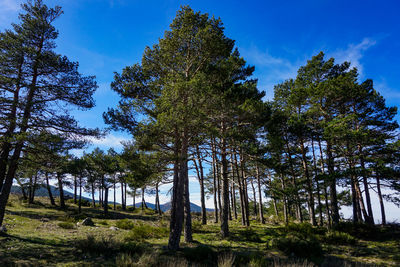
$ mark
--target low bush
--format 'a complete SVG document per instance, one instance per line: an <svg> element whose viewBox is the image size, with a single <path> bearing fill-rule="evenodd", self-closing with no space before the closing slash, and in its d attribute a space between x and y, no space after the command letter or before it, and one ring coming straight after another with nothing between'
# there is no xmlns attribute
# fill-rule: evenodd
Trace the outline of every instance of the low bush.
<svg viewBox="0 0 400 267"><path fill-rule="evenodd" d="M75 224L71 222L62 222L58 223L58 226L64 229L73 229L75 228Z"/></svg>
<svg viewBox="0 0 400 267"><path fill-rule="evenodd" d="M320 259L323 255L323 251L321 246L317 239L312 236L304 238L304 236L297 234L289 234L283 237L277 238L272 241L272 245L282 251L289 256L293 256L301 258L307 258L313 260Z"/></svg>
<svg viewBox="0 0 400 267"><path fill-rule="evenodd" d="M336 226L335 225L334 230L350 234L350 235L358 238L365 239L373 240L378 239L382 237L382 228L373 225L369 225L364 223L342 222L341 222Z"/></svg>
<svg viewBox="0 0 400 267"><path fill-rule="evenodd" d="M318 235L323 235L326 233L327 229L323 227L319 227L313 226L309 223L289 223L286 227L285 225L284 232L287 233L292 233L292 232L303 235L303 236Z"/></svg>
<svg viewBox="0 0 400 267"><path fill-rule="evenodd" d="M91 254L98 255L102 255L109 256L119 251L121 247L121 243L115 240L113 237L109 236L96 237L93 235L89 234L86 238L78 240L75 242L76 246L76 248L80 250L81 252Z"/></svg>
<svg viewBox="0 0 400 267"><path fill-rule="evenodd" d="M169 233L168 229L164 227L157 227L145 224L141 225L135 225L129 232L125 238L126 241L141 241L150 238L159 238L168 237Z"/></svg>
<svg viewBox="0 0 400 267"><path fill-rule="evenodd" d="M334 245L347 244L354 245L357 243L357 239L355 238L351 235L347 233L343 232L334 231L330 231L328 232L327 232L323 239L326 243L332 244Z"/></svg>
<svg viewBox="0 0 400 267"><path fill-rule="evenodd" d="M194 233L198 233L202 231L202 224L201 222L197 220L193 220L192 223L192 230Z"/></svg>
<svg viewBox="0 0 400 267"><path fill-rule="evenodd" d="M204 263L209 262L207 263L212 263L216 261L217 254L211 247L204 245L198 245L200 246L189 248L190 247L186 248L183 249L183 253L186 259L191 262L200 262Z"/></svg>
<svg viewBox="0 0 400 267"><path fill-rule="evenodd" d="M120 228L121 229L129 230L133 229L134 225L135 226L134 222L128 219L121 219L123 220L118 220L116 223L116 227Z"/></svg>
<svg viewBox="0 0 400 267"><path fill-rule="evenodd" d="M98 222L98 224L107 226L108 224L109 223L105 220L102 220Z"/></svg>

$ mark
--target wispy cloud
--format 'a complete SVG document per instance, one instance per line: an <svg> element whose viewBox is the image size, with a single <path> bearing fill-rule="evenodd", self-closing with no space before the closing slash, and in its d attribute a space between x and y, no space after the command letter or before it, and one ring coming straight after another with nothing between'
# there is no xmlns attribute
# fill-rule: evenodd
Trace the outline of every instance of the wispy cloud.
<svg viewBox="0 0 400 267"><path fill-rule="evenodd" d="M287 79L291 78L295 78L298 69L301 64L301 61L292 61L287 58L274 56L267 50L263 51L254 45L249 48L241 48L240 50L245 59L249 62L248 63L256 66L256 75L259 80L259 89L266 91L266 97L270 100L273 96L273 86Z"/></svg>
<svg viewBox="0 0 400 267"><path fill-rule="evenodd" d="M92 138L89 139L89 140L94 146L98 146L104 148L114 148L118 149L122 148L122 142L130 141L128 140L130 139L121 136L117 136L113 134L109 134L105 137L100 139Z"/></svg>
<svg viewBox="0 0 400 267"><path fill-rule="evenodd" d="M347 48L346 49L338 50L332 53L332 57L334 57L335 58L337 62L342 62L346 61L350 62L352 66L357 68L361 76L363 75L363 66L361 62L365 52L370 48L377 44L377 40L375 40L371 38L364 38L361 42L354 44L349 44Z"/></svg>

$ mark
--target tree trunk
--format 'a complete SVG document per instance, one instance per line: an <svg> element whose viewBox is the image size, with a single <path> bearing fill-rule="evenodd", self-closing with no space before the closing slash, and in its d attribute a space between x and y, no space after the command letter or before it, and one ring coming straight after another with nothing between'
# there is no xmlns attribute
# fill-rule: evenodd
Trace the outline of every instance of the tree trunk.
<svg viewBox="0 0 400 267"><path fill-rule="evenodd" d="M235 172L234 167L232 153L231 156L231 162L232 179L231 192L231 196L232 208L235 220L237 220L237 214L236 201L236 197L235 180Z"/></svg>
<svg viewBox="0 0 400 267"><path fill-rule="evenodd" d="M96 207L95 202L95 192L94 185L92 182L91 186L92 198L92 205L94 209Z"/></svg>
<svg viewBox="0 0 400 267"><path fill-rule="evenodd" d="M264 224L265 224L265 221L263 213L263 206L261 190L261 181L259 169L258 164L256 167L256 175L258 188L259 200L259 218L261 223Z"/></svg>
<svg viewBox="0 0 400 267"><path fill-rule="evenodd" d="M310 176L308 168L306 153L306 148L305 148L303 140L300 141L300 145L302 156L302 160L304 173L306 178L307 189L308 193L308 202L310 217L310 222L313 226L317 225L315 213L314 199L312 182Z"/></svg>
<svg viewBox="0 0 400 267"><path fill-rule="evenodd" d="M79 215L81 213L82 197L82 178L80 175L79 180L79 198L78 207L78 211Z"/></svg>
<svg viewBox="0 0 400 267"><path fill-rule="evenodd" d="M199 175L200 187L201 206L202 220L202 224L205 225L207 224L207 215L205 202L205 198L204 179L204 172L202 162L201 154L200 150L198 146L196 146L196 150L199 163L198 165L199 171L200 177Z"/></svg>
<svg viewBox="0 0 400 267"><path fill-rule="evenodd" d="M51 191L51 188L49 182L48 172L45 173L46 185L47 189L51 204L51 205L55 206L56 205L54 200L53 195Z"/></svg>
<svg viewBox="0 0 400 267"><path fill-rule="evenodd" d="M180 239L182 229L184 214L183 200L184 186L184 177L182 177L182 170L185 160L187 165L188 140L185 133L182 139L182 144L180 144L179 136L176 130L175 135L175 149L174 154L175 158L174 167L174 173L172 193L171 210L170 228L170 232L168 244L168 248L171 250L175 250L179 249ZM181 151L181 153L178 152Z"/></svg>
<svg viewBox="0 0 400 267"><path fill-rule="evenodd" d="M284 217L285 224L288 225L289 220L288 211L288 207L286 195L287 194L283 193L283 201L284 203L283 207ZM285 181L283 176L282 174L280 175L281 181L281 187L283 192L285 192L286 188L285 187Z"/></svg>
<svg viewBox="0 0 400 267"><path fill-rule="evenodd" d="M253 193L253 207L256 219L258 217L257 214L258 216L257 203L256 191L255 189L253 179L250 180L250 181Z"/></svg>
<svg viewBox="0 0 400 267"><path fill-rule="evenodd" d="M227 154L226 149L226 142L225 138L221 138L220 141L221 145L220 149L221 157L221 163L222 185L222 199L221 222L221 234L222 238L227 238L229 235L229 226L228 222L229 218L229 190L228 169L228 165L226 157ZM222 130L222 135L224 134L225 130L225 126L222 122L221 132Z"/></svg>
<svg viewBox="0 0 400 267"><path fill-rule="evenodd" d="M331 215L328 200L328 191L326 181L326 177L323 182L324 192L325 201L326 211L328 222L328 228L331 228L332 224L331 219ZM321 141L318 137L318 143L320 154L320 159L321 171L324 176L325 173L325 169L323 153L321 142Z"/></svg>
<svg viewBox="0 0 400 267"><path fill-rule="evenodd" d="M242 225L246 225L246 220L244 200L244 195L243 191L242 180L240 174L237 157L237 154L233 152L232 158L233 156L234 160L234 163L237 174L239 191L240 202L241 212L241 219Z"/></svg>
<svg viewBox="0 0 400 267"><path fill-rule="evenodd" d="M185 221L184 228L184 238L187 243L193 242L192 231L191 206L190 208L189 184L188 169L187 164L187 160L183 165L182 171L182 175L184 175L184 223Z"/></svg>
<svg viewBox="0 0 400 267"><path fill-rule="evenodd" d="M122 210L125 211L126 209L124 197L124 185L122 181L121 182L121 200Z"/></svg>
<svg viewBox="0 0 400 267"><path fill-rule="evenodd" d="M362 174L364 189L365 196L368 212L368 221L365 221L368 223L372 225L374 225L374 220L371 201L369 190L369 186L368 181L366 174L366 172L365 163L362 154L363 153L362 150L361 146L359 146L359 152L361 156L360 160L360 164L363 171L363 176Z"/></svg>
<svg viewBox="0 0 400 267"><path fill-rule="evenodd" d="M108 216L108 198L109 188L105 186L104 187L104 198L103 203L104 215L107 216Z"/></svg>
<svg viewBox="0 0 400 267"><path fill-rule="evenodd" d="M114 201L113 205L113 209L116 210L116 180L114 175L113 184L113 203Z"/></svg>
<svg viewBox="0 0 400 267"><path fill-rule="evenodd" d="M218 192L217 183L217 178L216 167L216 163L214 146L212 143L212 160L213 178L213 186L214 190L213 194L214 198L214 223L218 223L219 219L219 212L217 198L217 190Z"/></svg>
<svg viewBox="0 0 400 267"><path fill-rule="evenodd" d="M58 184L59 188L60 207L63 209L65 209L66 205L65 207L65 200L64 196L63 185L61 175L60 173L57 173Z"/></svg>
<svg viewBox="0 0 400 267"><path fill-rule="evenodd" d="M77 204L77 178L78 177L74 176L74 194L73 198L74 200L74 204Z"/></svg>
<svg viewBox="0 0 400 267"><path fill-rule="evenodd" d="M327 155L328 171L330 178L330 191L331 203L332 219L332 223L336 226L339 222L340 217L339 216L339 212L337 196L336 183L336 178L334 177L335 173L334 166L334 160L332 152L331 144L327 140L327 145L326 150Z"/></svg>
<svg viewBox="0 0 400 267"><path fill-rule="evenodd" d="M377 187L377 191L379 199L380 204L382 221L382 225L386 225L386 217L384 204L382 195L381 190L381 188L380 179L378 175L376 177Z"/></svg>
<svg viewBox="0 0 400 267"><path fill-rule="evenodd" d="M318 171L317 164L315 152L314 141L313 136L311 142L312 146L313 164L315 177L315 181L317 188L317 195L318 207L320 226L323 226L324 222L323 221L323 216L321 199L320 184L319 186Z"/></svg>

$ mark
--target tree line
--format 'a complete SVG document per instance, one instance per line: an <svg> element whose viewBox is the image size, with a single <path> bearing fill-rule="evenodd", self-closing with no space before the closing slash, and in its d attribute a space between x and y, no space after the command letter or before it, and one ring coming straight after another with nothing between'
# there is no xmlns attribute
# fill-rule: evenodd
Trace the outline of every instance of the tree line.
<svg viewBox="0 0 400 267"><path fill-rule="evenodd" d="M399 204L398 140L397 107L387 107L384 99L374 88L372 80L359 81L357 69L351 67L349 62L336 63L333 58L327 59L322 52L312 58L299 69L296 76L275 86L273 100L265 100L265 93L259 90L253 74L255 67L248 65L235 46L235 41L227 37L221 20L192 10L189 6L182 7L166 32L156 45L146 47L141 62L124 68L121 73L116 73L110 88L120 95L120 103L103 114L104 121L114 130L124 130L132 135L133 141L125 144L121 153L110 150L106 153L97 149L79 159L67 155L70 149L83 147L85 143L83 136L100 136L100 130L80 128L74 119L58 107L63 102L66 110L71 105L89 109L94 105L92 94L97 86L93 77L83 77L77 71L77 65L54 53L56 33L52 21L62 13L59 7L51 9L38 0L23 5L25 13L20 15L21 23L0 34L0 92L2 110L0 116L1 155L0 198L0 225L13 179L34 189L40 178L48 185L49 176L57 179L60 190L60 206L62 201L62 185L71 179L76 196L81 196L82 189L91 192L93 206L97 205L94 196L98 191L100 205L108 212L109 189L114 187L114 204L116 186L120 184L122 199L122 209L126 209L127 193L130 189L135 199L136 189L141 188L143 204L146 187L156 191L156 206L159 211L158 185L170 180L172 184L169 249L175 250L179 248L182 231L186 242L192 242L192 216L190 207L189 173L197 176L200 188L202 224L206 224L209 218L220 224L221 237L229 237L229 221L234 219L249 227L253 215L262 223L266 222L264 213L269 212L286 224L290 221L308 221L313 225L336 226L340 220L340 205L353 206L352 218L353 222L375 223L371 198L377 196L380 204L382 224L386 224L384 200ZM208 214L205 205L206 197L212 197L214 205L214 215Z"/></svg>

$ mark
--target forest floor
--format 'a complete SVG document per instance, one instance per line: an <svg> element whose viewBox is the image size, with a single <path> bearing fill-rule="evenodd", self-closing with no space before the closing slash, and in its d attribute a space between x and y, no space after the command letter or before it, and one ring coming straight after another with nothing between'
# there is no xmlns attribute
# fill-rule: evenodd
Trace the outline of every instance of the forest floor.
<svg viewBox="0 0 400 267"><path fill-rule="evenodd" d="M13 195L7 207L5 221L7 233L0 235L0 266L400 266L400 227L395 225L384 227L369 227L361 225L354 226L349 223L343 223L336 231L329 231L321 227L313 227L308 224L290 224L286 226L275 224L262 225L253 220L250 227L242 227L239 221L230 221L231 236L226 241L219 236L219 225L209 221L207 225L202 225L195 214L193 218L193 243L187 244L183 242L180 250L173 253L166 250L169 231L168 215L158 216L152 210L118 211L111 210L108 217L104 218L101 210L88 207L82 207L82 214L77 214L77 206L70 203L65 211L50 206L46 198L39 198L34 204L28 205ZM78 223L87 217L91 218L96 226L84 226Z"/></svg>

